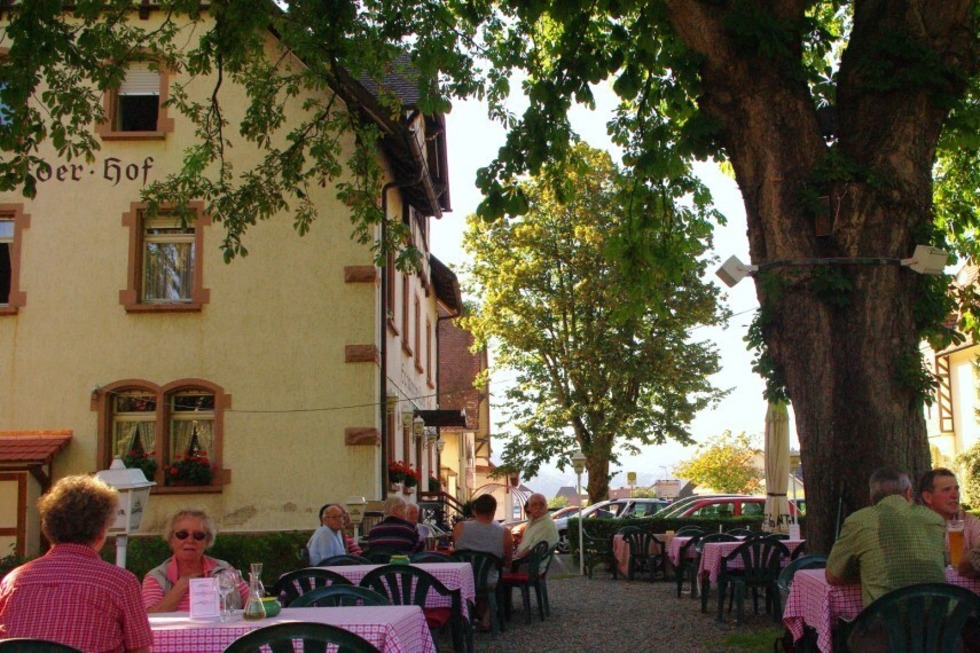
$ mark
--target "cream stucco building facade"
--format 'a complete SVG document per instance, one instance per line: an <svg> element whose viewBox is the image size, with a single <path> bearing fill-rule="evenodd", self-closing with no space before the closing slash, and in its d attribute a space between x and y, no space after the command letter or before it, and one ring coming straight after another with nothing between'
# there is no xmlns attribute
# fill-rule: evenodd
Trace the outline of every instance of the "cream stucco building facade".
<svg viewBox="0 0 980 653"><path fill-rule="evenodd" d="M53 478L105 469L114 455L143 452L157 463L154 488L141 531L154 532L175 509L186 506L207 507L224 531L261 531L315 528L320 505L355 495L378 501L389 491L384 473L389 459L410 462L423 476L440 471L439 454L432 442L416 435L408 418L418 410L437 410L438 311L452 319L461 309L455 276L429 252L430 230L450 207L443 117L414 112L408 95L403 116L384 126L389 132L377 154L386 176L377 198L389 219L404 222L422 256L421 270L408 273L375 265L370 248L351 239L350 210L336 198L333 185L311 186L320 217L305 236L298 236L288 212L250 227L244 239L250 253L226 265L219 247L225 231L198 202L187 225L167 212L152 218L141 203L140 189L176 169L195 136L191 122L162 104L174 82L189 82L188 93L208 94L214 87L214 77L186 77L135 66L121 88L105 97L114 123L93 127L102 146L94 162L60 160L50 148L41 153L51 167L38 170L38 192L32 200L10 192L0 199L0 302L0 547L36 553L41 540L32 504ZM206 456L214 471L211 481L172 479L170 472L188 455ZM226 78L220 90L230 125L243 119L244 93ZM229 155L239 169L258 163L259 151L234 136ZM298 67L271 32L264 35L270 57ZM370 103L370 88L345 89ZM302 95L287 106L296 118L302 111ZM152 99L150 124L143 113L147 96ZM150 27L162 17L151 11L145 19Z"/></svg>

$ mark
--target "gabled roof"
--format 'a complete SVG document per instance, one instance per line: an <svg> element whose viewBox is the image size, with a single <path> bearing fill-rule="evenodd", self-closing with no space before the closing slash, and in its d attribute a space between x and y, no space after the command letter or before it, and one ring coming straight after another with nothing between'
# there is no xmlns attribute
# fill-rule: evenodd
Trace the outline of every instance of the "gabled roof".
<svg viewBox="0 0 980 653"><path fill-rule="evenodd" d="M462 315L463 307L458 279L454 272L437 258L430 253L429 262L431 281L434 288L437 300L442 303L450 314L457 316Z"/></svg>

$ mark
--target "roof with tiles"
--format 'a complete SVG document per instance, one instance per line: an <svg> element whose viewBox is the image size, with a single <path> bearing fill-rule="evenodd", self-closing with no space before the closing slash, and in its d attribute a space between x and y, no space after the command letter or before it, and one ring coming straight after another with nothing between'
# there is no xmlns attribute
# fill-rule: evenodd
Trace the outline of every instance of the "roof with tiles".
<svg viewBox="0 0 980 653"><path fill-rule="evenodd" d="M56 454L62 450L73 437L73 432L69 430L33 430L29 431L0 431L0 463L20 463L49 464Z"/></svg>

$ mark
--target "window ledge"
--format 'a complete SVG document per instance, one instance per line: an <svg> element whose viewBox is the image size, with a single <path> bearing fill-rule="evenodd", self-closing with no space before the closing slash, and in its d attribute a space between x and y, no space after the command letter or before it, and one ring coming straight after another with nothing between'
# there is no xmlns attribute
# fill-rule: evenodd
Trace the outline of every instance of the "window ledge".
<svg viewBox="0 0 980 653"><path fill-rule="evenodd" d="M171 303L149 304L128 304L124 306L127 313L144 313L189 312L200 312L204 306L198 302L190 302L188 303Z"/></svg>
<svg viewBox="0 0 980 653"><path fill-rule="evenodd" d="M18 315L18 307L12 306L0 306L0 316L14 315Z"/></svg>
<svg viewBox="0 0 980 653"><path fill-rule="evenodd" d="M223 486L219 485L203 486L158 486L151 487L151 494L217 494L223 492Z"/></svg>
<svg viewBox="0 0 980 653"><path fill-rule="evenodd" d="M166 140L167 131L134 131L130 132L118 131L111 132L101 132L99 135L102 140L111 141L120 141L127 140L136 141L159 140Z"/></svg>

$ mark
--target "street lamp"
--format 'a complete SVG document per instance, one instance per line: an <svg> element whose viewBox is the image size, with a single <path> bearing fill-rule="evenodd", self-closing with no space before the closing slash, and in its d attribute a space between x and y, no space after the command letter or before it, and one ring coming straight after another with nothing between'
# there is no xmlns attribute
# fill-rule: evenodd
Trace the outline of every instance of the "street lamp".
<svg viewBox="0 0 980 653"><path fill-rule="evenodd" d="M579 547L580 569L580 575L584 575L584 549L583 544L584 542L582 516L581 485L581 480L582 474L585 470L586 457L581 450L575 450L571 457L572 464L577 477L577 494L579 499L578 512Z"/></svg>
<svg viewBox="0 0 980 653"><path fill-rule="evenodd" d="M147 480L142 470L135 468L127 468L119 457L113 459L112 463L108 469L97 472L94 476L119 492L119 504L114 522L110 527L110 531L116 531L116 565L122 568L126 567L126 552L129 533L138 531L151 488L155 483Z"/></svg>
<svg viewBox="0 0 980 653"><path fill-rule="evenodd" d="M366 499L362 496L351 496L346 498L346 508L354 529L354 534L355 541L359 539L359 527L363 520L366 503Z"/></svg>

